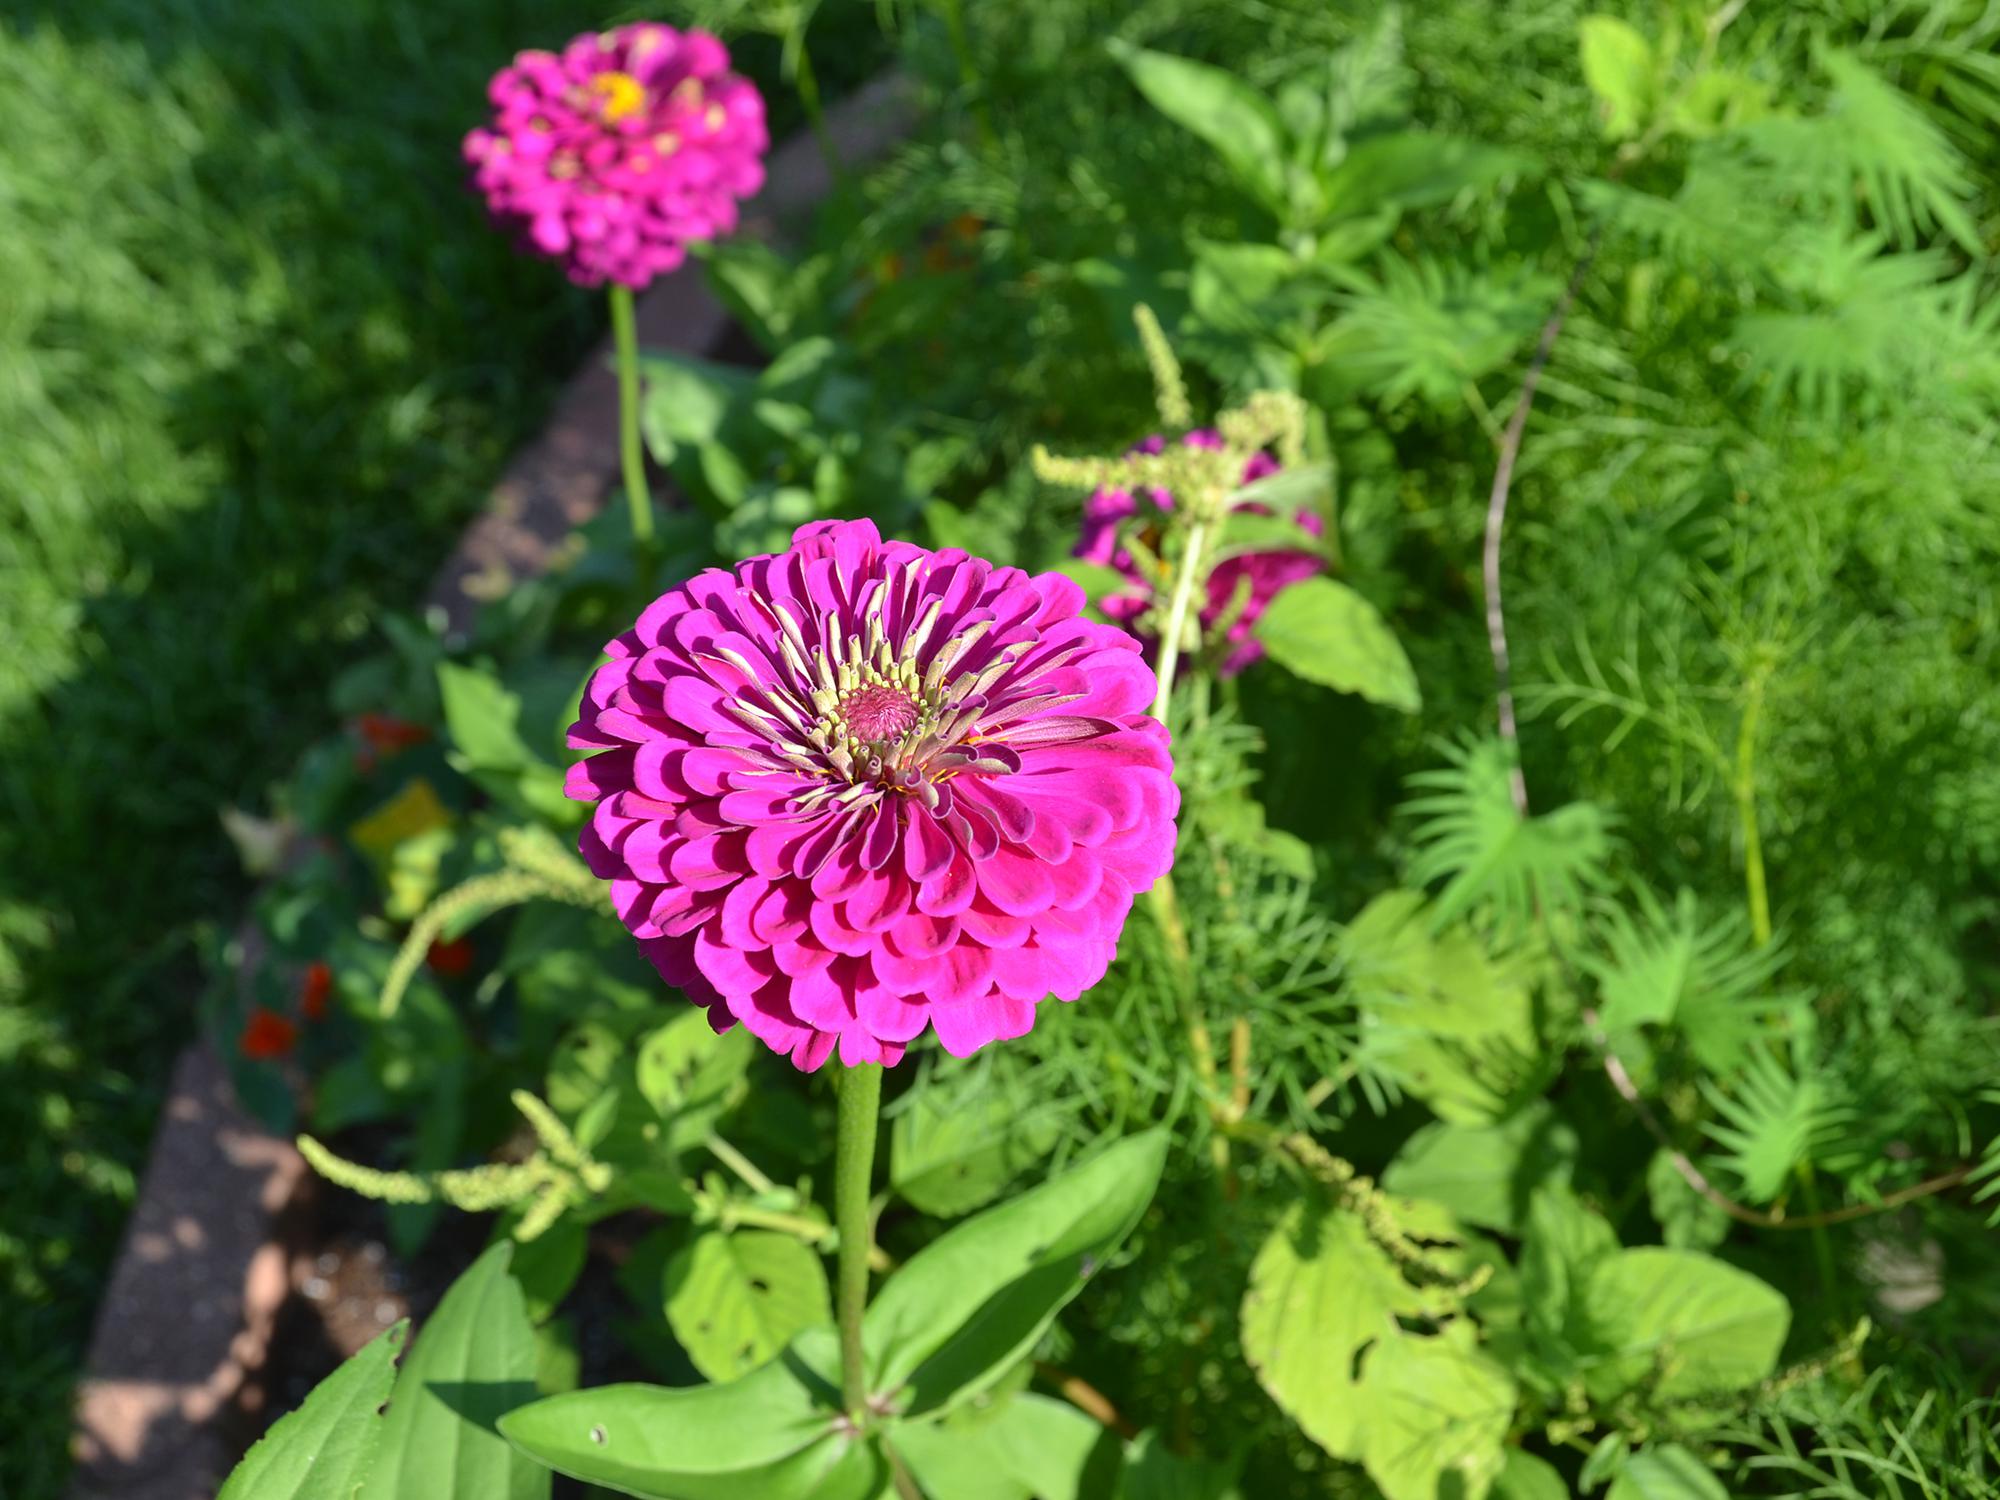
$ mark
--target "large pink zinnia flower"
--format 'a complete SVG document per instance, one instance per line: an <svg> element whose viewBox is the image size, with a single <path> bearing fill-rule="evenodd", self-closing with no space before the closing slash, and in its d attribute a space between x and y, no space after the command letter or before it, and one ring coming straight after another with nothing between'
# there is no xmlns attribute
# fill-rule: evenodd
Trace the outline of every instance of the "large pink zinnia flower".
<svg viewBox="0 0 2000 1500"><path fill-rule="evenodd" d="M1298 549L1276 548L1225 558L1212 569L1200 620L1204 633L1213 627L1234 602L1245 579L1249 582L1244 605L1226 630L1227 650L1217 669L1220 676L1232 677L1263 655L1263 645L1251 631L1272 600L1285 589L1323 570L1324 559L1313 544L1324 532L1324 520L1311 509L1299 509L1291 518L1300 531ZM1091 493L1085 504L1079 542L1072 554L1080 559L1115 568L1134 585L1102 599L1098 605L1107 617L1129 625L1156 602L1159 580L1149 579L1134 554L1119 539L1129 524L1157 531L1157 518L1143 517L1139 500L1126 489L1104 488ZM1280 471L1278 464L1265 453L1250 456L1241 480L1245 485ZM1200 428L1184 435L1186 446L1217 449L1224 445L1219 432ZM1154 488L1147 495L1153 510L1163 515L1174 508L1174 496L1166 489ZM1164 450L1165 438L1155 434L1135 446L1134 452L1157 454ZM1247 506L1252 513L1269 514L1268 507Z"/></svg>
<svg viewBox="0 0 2000 1500"><path fill-rule="evenodd" d="M494 217L520 230L532 249L563 262L572 281L591 287L609 280L637 289L683 262L687 245L734 229L740 201L763 184L762 155L768 147L763 102L752 84L729 73L727 49L707 32L643 23L577 37L559 54L527 50L494 77L488 92L496 113L491 128L470 131L463 148Z"/></svg>
<svg viewBox="0 0 2000 1500"><path fill-rule="evenodd" d="M591 678L569 744L602 752L571 767L569 796L599 802L580 848L660 974L707 1008L718 1031L739 1022L805 1070L820 1067L837 1044L843 1063L896 1062L928 1023L954 1055L1027 1032L1045 995L1073 1001L1103 976L1133 901L1171 865L1178 800L1164 727L1147 715L1156 680L1129 635L1081 617L1083 591L1059 574L1032 576L970 556L882 539L872 522L819 522L799 530L789 551L699 575L653 602Z"/></svg>

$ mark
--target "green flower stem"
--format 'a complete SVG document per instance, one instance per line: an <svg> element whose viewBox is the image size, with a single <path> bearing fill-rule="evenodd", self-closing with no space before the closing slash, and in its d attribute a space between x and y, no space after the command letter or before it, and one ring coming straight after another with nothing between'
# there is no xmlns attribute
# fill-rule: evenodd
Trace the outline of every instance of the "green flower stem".
<svg viewBox="0 0 2000 1500"><path fill-rule="evenodd" d="M858 1425L866 1420L866 1385L863 1361L862 1322L868 1295L869 1250L872 1242L870 1206L872 1175L877 1136L883 1070L881 1064L865 1064L847 1069L839 1087L835 1187L835 1220L839 1237L837 1313L841 1346L843 1403L848 1414Z"/></svg>
<svg viewBox="0 0 2000 1500"><path fill-rule="evenodd" d="M1207 541L1209 522L1199 519L1189 526L1185 549L1178 565L1165 628L1162 633L1157 695L1151 714L1165 724L1180 655L1180 644L1186 625L1194 584L1200 570L1201 555Z"/></svg>
<svg viewBox="0 0 2000 1500"><path fill-rule="evenodd" d="M621 465L631 519L632 536L643 557L650 550L654 534L654 520L640 439L639 416L640 389L634 294L624 285L612 284L609 295L614 336L619 397Z"/></svg>

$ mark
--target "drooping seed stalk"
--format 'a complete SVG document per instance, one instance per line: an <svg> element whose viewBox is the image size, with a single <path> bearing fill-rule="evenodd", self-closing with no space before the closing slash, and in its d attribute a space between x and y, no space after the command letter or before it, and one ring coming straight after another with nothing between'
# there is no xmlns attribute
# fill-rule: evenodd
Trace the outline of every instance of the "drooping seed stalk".
<svg viewBox="0 0 2000 1500"><path fill-rule="evenodd" d="M865 1422L867 1395L862 1342L862 1321L867 1301L871 1228L869 1211L883 1072L881 1064L865 1064L847 1069L839 1087L835 1183L835 1218L838 1235L837 1312L841 1351L843 1407L856 1424Z"/></svg>

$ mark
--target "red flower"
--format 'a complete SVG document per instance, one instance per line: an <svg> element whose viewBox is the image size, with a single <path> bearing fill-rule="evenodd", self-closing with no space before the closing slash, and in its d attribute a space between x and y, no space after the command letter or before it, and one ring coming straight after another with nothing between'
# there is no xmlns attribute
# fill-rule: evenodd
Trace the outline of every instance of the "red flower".
<svg viewBox="0 0 2000 1500"><path fill-rule="evenodd" d="M466 973L472 966L474 955L473 946L469 940L461 938L449 941L440 940L432 943L427 954L427 961L432 970L445 977L457 977Z"/></svg>
<svg viewBox="0 0 2000 1500"><path fill-rule="evenodd" d="M257 1006L252 1009L239 1039L239 1049L244 1057L258 1061L276 1059L290 1054L297 1042L298 1028L291 1020L265 1007Z"/></svg>
<svg viewBox="0 0 2000 1500"><path fill-rule="evenodd" d="M369 747L385 756L424 743L432 736L428 727L385 714L371 712L358 715L354 722L354 728Z"/></svg>
<svg viewBox="0 0 2000 1500"><path fill-rule="evenodd" d="M300 997L300 1009L306 1019L317 1022L324 1019L328 1008L332 987L332 972L329 965L321 960L308 965L303 978Z"/></svg>

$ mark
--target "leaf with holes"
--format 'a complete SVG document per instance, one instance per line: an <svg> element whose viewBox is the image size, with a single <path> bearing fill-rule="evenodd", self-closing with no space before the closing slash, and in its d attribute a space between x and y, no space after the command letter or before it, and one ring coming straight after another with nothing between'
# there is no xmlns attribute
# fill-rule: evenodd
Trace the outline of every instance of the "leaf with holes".
<svg viewBox="0 0 2000 1500"><path fill-rule="evenodd" d="M1478 1350L1473 1325L1458 1319L1437 1336L1385 1338L1365 1356L1360 1376L1366 1411L1361 1462L1387 1500L1430 1500L1446 1494L1483 1495L1506 1464L1505 1438L1514 1414L1518 1391L1506 1369Z"/></svg>
<svg viewBox="0 0 2000 1500"><path fill-rule="evenodd" d="M804 1329L832 1320L824 1262L814 1250L790 1235L764 1230L709 1230L704 1231L674 1256L665 1270L665 1311L670 1324L696 1366L709 1379L720 1382L740 1377L772 1358Z"/></svg>
<svg viewBox="0 0 2000 1500"><path fill-rule="evenodd" d="M403 1347L409 1324L404 1320L376 1338L313 1389L302 1406L279 1420L251 1449L223 1486L216 1500L352 1500L360 1494L377 1457L384 1424L377 1417L396 1380L395 1361Z"/></svg>

